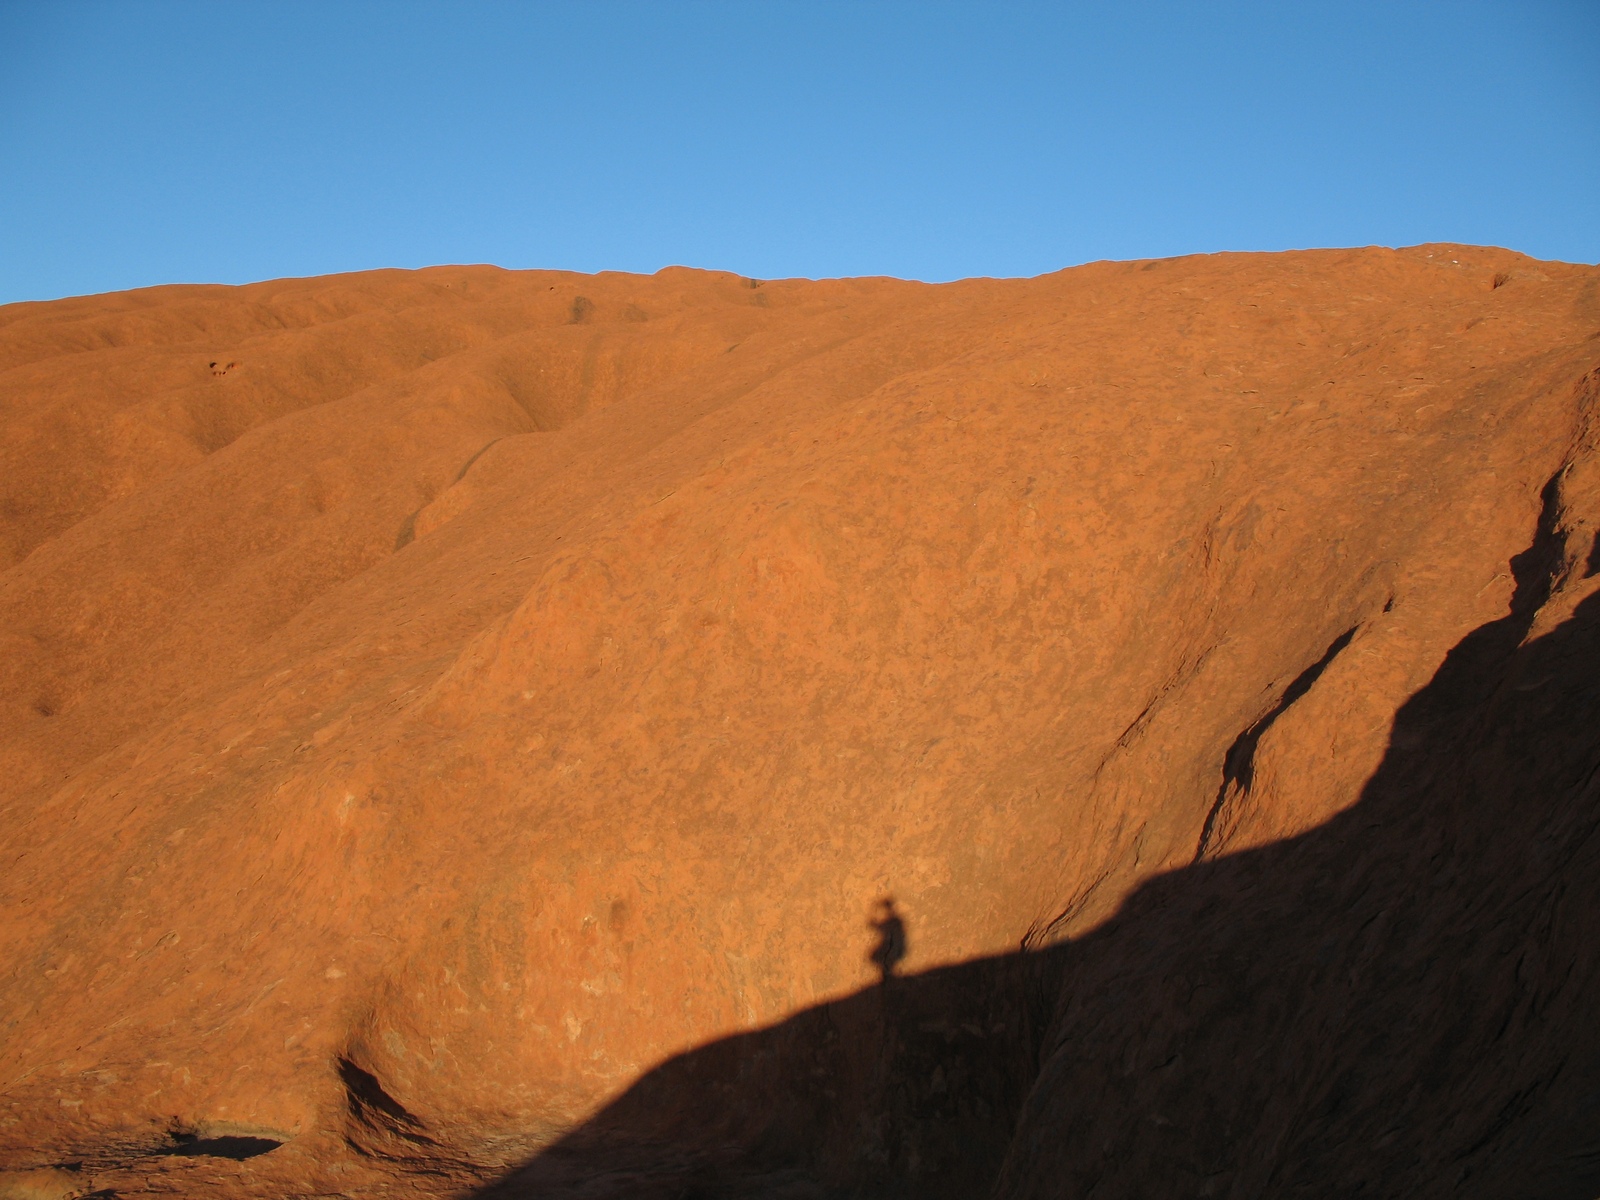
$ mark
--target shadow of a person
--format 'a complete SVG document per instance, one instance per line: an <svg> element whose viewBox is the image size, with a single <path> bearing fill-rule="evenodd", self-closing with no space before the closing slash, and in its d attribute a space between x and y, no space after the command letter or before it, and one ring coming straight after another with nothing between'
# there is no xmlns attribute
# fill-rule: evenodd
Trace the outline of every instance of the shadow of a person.
<svg viewBox="0 0 1600 1200"><path fill-rule="evenodd" d="M475 1194L478 1200L653 1200L745 1196L1027 1200L1170 1200L1211 1196L1458 1196L1473 1200L1593 1200L1600 1191L1600 1043L1592 1013L1600 975L1600 594L1590 588L1562 622L1530 636L1570 565L1557 476L1528 548L1508 563L1515 585L1508 612L1460 638L1427 683L1397 709L1385 754L1354 803L1313 828L1256 846L1241 846L1141 882L1101 924L1067 940L902 975L907 923L887 897L870 914L882 983L689 1051L650 1070L604 1110ZM412 1119L373 1082L374 1114ZM354 1106L370 1103L347 1082Z"/></svg>
<svg viewBox="0 0 1600 1200"><path fill-rule="evenodd" d="M879 934L879 941L869 954L868 959L878 967L882 980L886 982L895 972L897 965L905 958L907 951L907 938L905 922L897 910L895 898L888 896L878 901L876 908L882 914L869 925Z"/></svg>

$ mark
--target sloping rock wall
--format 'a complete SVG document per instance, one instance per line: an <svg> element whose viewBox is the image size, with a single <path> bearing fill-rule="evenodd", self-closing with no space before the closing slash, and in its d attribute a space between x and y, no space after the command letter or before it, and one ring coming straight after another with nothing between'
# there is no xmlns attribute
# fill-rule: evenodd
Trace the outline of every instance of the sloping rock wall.
<svg viewBox="0 0 1600 1200"><path fill-rule="evenodd" d="M478 1187L523 1194L745 1194L1260 1195L1291 1190L1543 1194L1587 1186L1594 1051L1584 1030L1596 745L1592 593L1600 501L1592 416L1600 354L1600 272L1488 250L1438 246L1093 265L1034 280L762 282L678 269L647 278L448 268L223 288L178 288L0 309L4 441L0 686L3 1003L0 1157L15 1170L72 1166L99 1186L271 1195Z"/></svg>

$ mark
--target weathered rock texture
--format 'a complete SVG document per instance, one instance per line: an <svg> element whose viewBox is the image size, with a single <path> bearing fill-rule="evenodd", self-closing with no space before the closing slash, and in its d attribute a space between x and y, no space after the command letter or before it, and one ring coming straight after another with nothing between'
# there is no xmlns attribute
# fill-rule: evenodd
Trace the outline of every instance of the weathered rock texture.
<svg viewBox="0 0 1600 1200"><path fill-rule="evenodd" d="M0 309L0 1165L0 1194L691 1196L1585 1196L1600 1190L1600 640L1599 271L1455 245L1092 265L1033 280L768 282L676 269L647 278L451 268L226 287L178 287Z"/></svg>

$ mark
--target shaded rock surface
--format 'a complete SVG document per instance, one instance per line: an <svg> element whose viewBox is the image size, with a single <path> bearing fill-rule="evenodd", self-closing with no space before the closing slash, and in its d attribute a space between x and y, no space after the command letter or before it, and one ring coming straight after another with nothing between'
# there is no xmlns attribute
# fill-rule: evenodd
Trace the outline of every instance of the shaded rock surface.
<svg viewBox="0 0 1600 1200"><path fill-rule="evenodd" d="M183 287L0 308L0 1108L0 1194L625 1196L1592 1196L1600 1191L1600 1039L1591 1029L1600 941L1600 459L1600 271L1457 245L1096 264L1033 280L764 282L674 268L651 277L444 268L227 287Z"/></svg>

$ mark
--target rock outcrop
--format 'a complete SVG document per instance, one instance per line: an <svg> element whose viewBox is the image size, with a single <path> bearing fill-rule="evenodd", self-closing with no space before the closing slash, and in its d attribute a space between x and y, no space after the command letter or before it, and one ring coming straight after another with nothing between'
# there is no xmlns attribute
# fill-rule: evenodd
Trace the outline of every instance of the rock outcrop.
<svg viewBox="0 0 1600 1200"><path fill-rule="evenodd" d="M177 287L0 309L0 1168L4 1194L646 1196L1586 1196L1600 1189L1600 624L1600 270L1455 245L1095 264L1032 280L763 282L675 268L650 277L443 268L225 287Z"/></svg>

